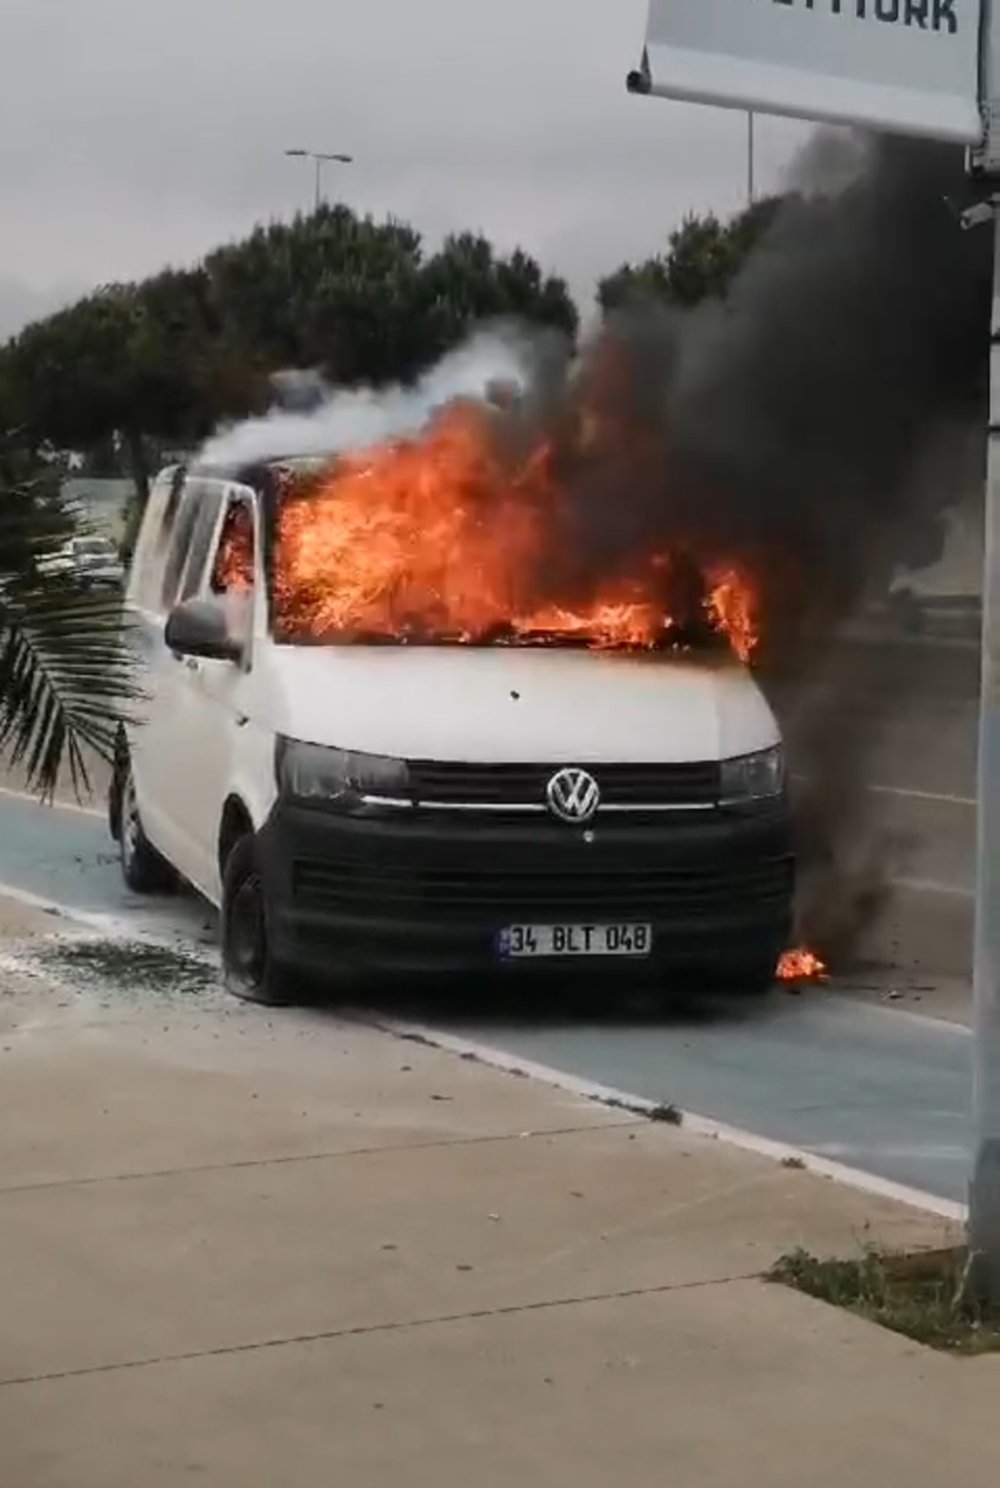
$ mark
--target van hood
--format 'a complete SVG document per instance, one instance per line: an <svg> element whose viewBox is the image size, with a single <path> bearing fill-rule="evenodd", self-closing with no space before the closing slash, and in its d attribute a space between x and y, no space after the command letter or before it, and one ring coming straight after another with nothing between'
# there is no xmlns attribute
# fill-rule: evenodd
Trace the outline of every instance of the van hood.
<svg viewBox="0 0 1000 1488"><path fill-rule="evenodd" d="M727 658L692 658L524 648L418 647L295 647L267 644L259 658L266 692L275 700L277 732L296 740L400 758L489 763L683 762L731 757L771 746L780 738L774 717L748 671Z"/></svg>

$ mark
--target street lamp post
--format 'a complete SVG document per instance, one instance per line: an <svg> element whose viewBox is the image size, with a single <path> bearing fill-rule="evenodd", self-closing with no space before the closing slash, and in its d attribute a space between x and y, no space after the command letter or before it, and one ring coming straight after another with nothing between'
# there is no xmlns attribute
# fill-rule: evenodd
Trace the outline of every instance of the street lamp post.
<svg viewBox="0 0 1000 1488"><path fill-rule="evenodd" d="M976 920L974 958L973 1066L974 1070L974 1162L969 1194L969 1245L975 1292L992 1304L1000 1303L1000 422L1000 226L996 220L997 202L994 198L992 223L994 266L991 343L984 570L982 605L982 656L977 803Z"/></svg>
<svg viewBox="0 0 1000 1488"><path fill-rule="evenodd" d="M325 164L331 162L343 164L353 164L353 157L347 154L339 153L318 152L299 148L300 149L286 149L285 153L286 157L312 160L315 168L315 210L319 210L322 203L322 172Z"/></svg>
<svg viewBox="0 0 1000 1488"><path fill-rule="evenodd" d="M968 1248L971 1288L980 1299L1000 1306L1000 193L1000 7L985 5L980 43L981 86L983 93L984 134L981 144L970 153L970 165L985 187L987 199L963 214L963 228L990 223L993 240L993 276L989 354L989 389L982 604L982 640L977 809L976 904L973 991L973 1168L969 1190Z"/></svg>

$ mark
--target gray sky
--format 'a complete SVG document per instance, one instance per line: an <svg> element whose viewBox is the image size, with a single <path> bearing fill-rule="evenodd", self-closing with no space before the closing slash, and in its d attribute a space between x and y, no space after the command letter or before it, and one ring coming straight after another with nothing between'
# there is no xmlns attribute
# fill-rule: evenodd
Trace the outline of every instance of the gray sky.
<svg viewBox="0 0 1000 1488"><path fill-rule="evenodd" d="M361 211L396 214L424 230L431 244L452 227L481 229L504 249L520 244L566 276L584 305L600 272L655 250L687 210L736 208L745 193L745 120L736 114L629 97L623 77L640 60L646 0L215 0L5 0L0 15L0 334L96 283L194 259L218 242L242 236L259 219L286 216L311 201L312 180L307 163L282 158L288 145L354 153L353 167L329 167L326 190ZM777 183L803 133L803 127L768 119L759 124L759 180L764 189Z"/></svg>

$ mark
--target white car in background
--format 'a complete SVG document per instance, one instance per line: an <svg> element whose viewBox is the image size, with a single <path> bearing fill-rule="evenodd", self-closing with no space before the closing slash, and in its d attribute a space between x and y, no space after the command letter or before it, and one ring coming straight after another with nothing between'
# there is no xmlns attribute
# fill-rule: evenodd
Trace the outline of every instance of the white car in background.
<svg viewBox="0 0 1000 1488"><path fill-rule="evenodd" d="M38 565L43 573L71 577L90 588L120 590L124 587L125 572L118 550L110 538L97 535L71 537L52 555Z"/></svg>
<svg viewBox="0 0 1000 1488"><path fill-rule="evenodd" d="M899 567L893 576L888 595L888 612L902 630L910 635L963 636L978 641L981 624L981 608L984 534L982 510L971 500L948 514L944 527L942 550L932 563L916 568Z"/></svg>

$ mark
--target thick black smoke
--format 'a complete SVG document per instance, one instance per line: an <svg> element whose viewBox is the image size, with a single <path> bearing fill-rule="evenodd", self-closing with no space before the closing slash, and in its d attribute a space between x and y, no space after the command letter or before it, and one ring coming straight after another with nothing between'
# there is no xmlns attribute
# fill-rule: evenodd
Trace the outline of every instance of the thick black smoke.
<svg viewBox="0 0 1000 1488"><path fill-rule="evenodd" d="M962 231L958 212L967 192L962 151L920 142L876 138L867 145L859 178L839 195L798 196L780 213L722 308L713 307L688 328L670 391L671 420L684 477L714 495L719 519L794 555L824 604L843 609L913 546L924 560L942 511L960 492L944 483L929 490L921 469L950 429L980 416L988 338L991 247L987 231Z"/></svg>
<svg viewBox="0 0 1000 1488"><path fill-rule="evenodd" d="M595 458L570 471L578 540L601 567L677 534L709 551L762 556L770 573L765 599L774 609L766 639L781 653L791 648L790 622L827 626L897 562L930 560L941 543L941 511L955 501L963 474L950 458L950 439L981 416L988 333L990 233L962 231L959 212L968 195L962 151L923 142L876 138L847 147L823 140L803 157L799 189L788 196L725 299L679 314L640 304L612 319L584 354L573 398L628 437L603 441ZM846 151L855 177L832 192L822 189ZM931 458L951 479L928 481L923 469Z"/></svg>
<svg viewBox="0 0 1000 1488"><path fill-rule="evenodd" d="M844 142L822 135L802 159L796 190L787 197L724 301L677 315L640 305L612 320L585 354L575 397L629 437L607 442L605 456L574 472L574 507L580 545L603 567L632 551L679 538L697 551L744 559L760 579L765 616L761 670L793 742L793 766L808 779L799 792L804 931L842 955L878 908L893 860L905 845L872 833L863 784L868 743L880 730L869 690L864 729L855 715L857 676L851 650L834 645L841 624L871 593L885 595L895 564L929 564L941 553L944 512L974 489L983 443L968 434L985 423L991 253L989 230L963 231L959 213L970 197L961 150L885 137ZM901 699L888 685L877 703L887 716Z"/></svg>

